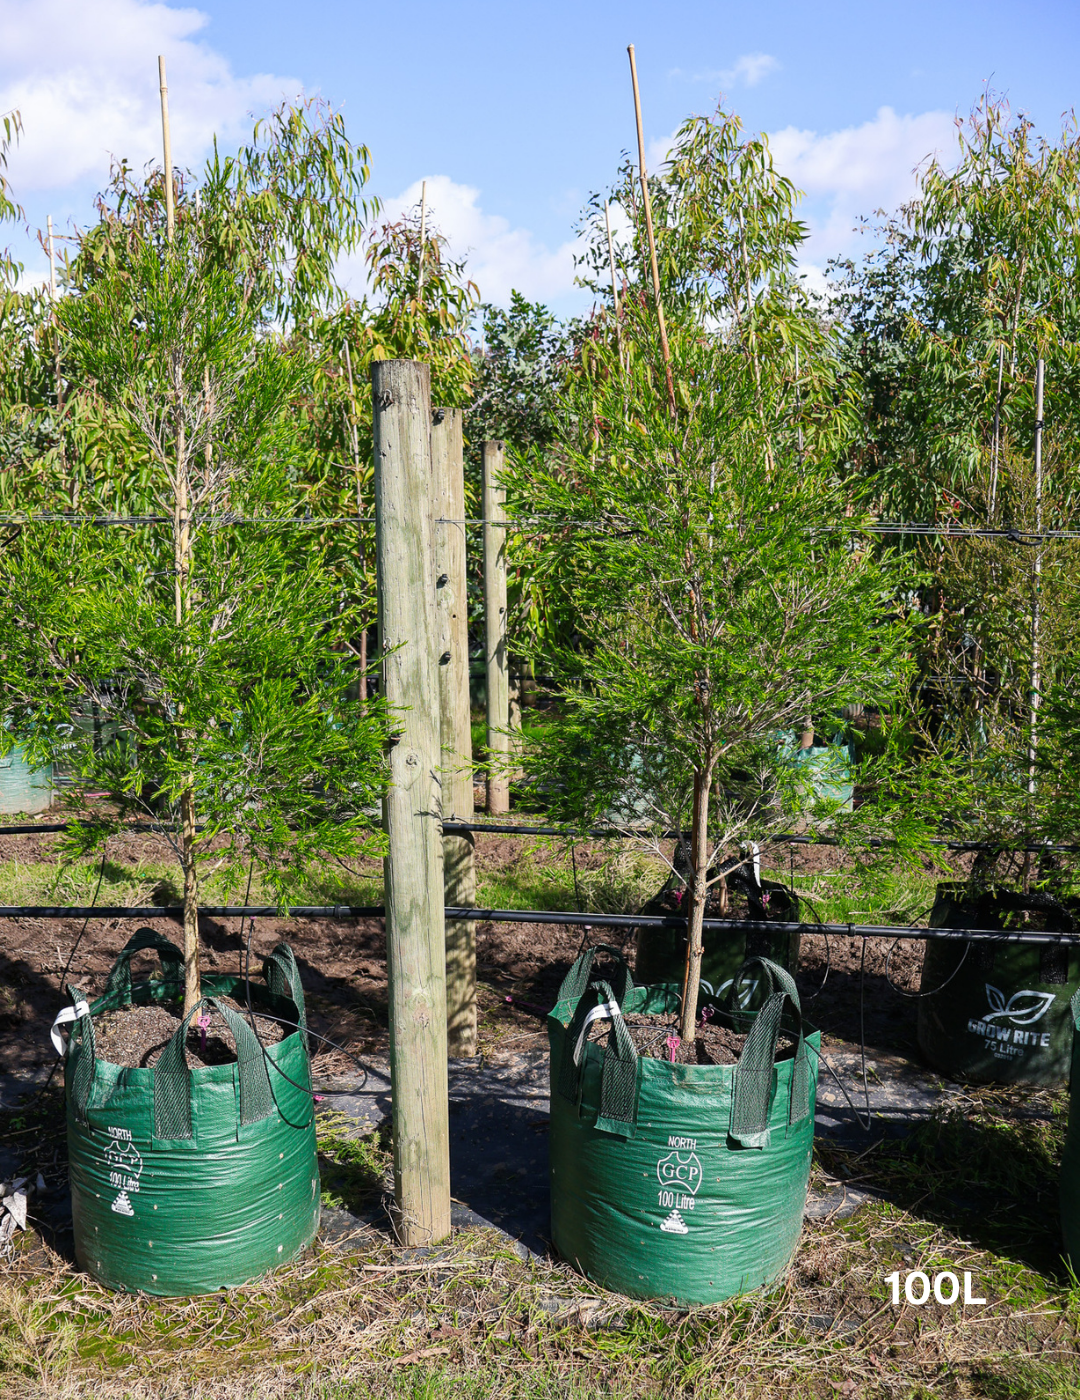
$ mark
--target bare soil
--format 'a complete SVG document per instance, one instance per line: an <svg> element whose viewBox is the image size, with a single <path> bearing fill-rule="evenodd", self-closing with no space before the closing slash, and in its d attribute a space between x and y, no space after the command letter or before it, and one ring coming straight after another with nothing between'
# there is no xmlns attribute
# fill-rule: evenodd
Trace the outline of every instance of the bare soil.
<svg viewBox="0 0 1080 1400"><path fill-rule="evenodd" d="M156 1064L166 1045L180 1027L182 1019L176 1006L156 1005L127 1005L94 1018L96 1052L98 1057L124 1068L148 1067ZM236 1062L237 1058L235 1039L224 1017L214 1007L205 1010L206 1025L191 1024L186 1038L185 1057L189 1069ZM254 1023L260 1041L265 1045L279 1043L291 1030L277 1021L256 1013ZM247 1018L247 1009L229 997L221 997L220 1002Z"/></svg>
<svg viewBox="0 0 1080 1400"><path fill-rule="evenodd" d="M347 1055L316 1041L314 1072L323 1077L355 1074L357 1060L388 1053L385 929L382 920L284 919L257 919L252 940L253 970L282 937L291 944L298 959L312 1030L343 1047ZM67 981L91 997L101 992L116 956L139 923L91 918L82 934L82 920L0 919L0 1072L25 1071L54 1061L48 1030L58 1010L69 1001L59 985L61 972L75 949ZM798 983L808 1021L823 1031L826 1044L858 1044L863 1035L870 1049L914 1057L916 1002L897 989L917 992L924 945L921 941L866 940L864 966L862 938L826 938L808 931L803 937ZM479 924L477 935L480 1052L489 1057L542 1047L547 1042L543 1019L577 954L592 942L603 941L622 948L633 965L631 931L591 929L585 919L581 925ZM243 969L245 939L239 919L200 919L203 970L239 974ZM479 870L530 869L544 858L518 837L476 834ZM168 860L172 854L163 838L134 832L111 838L108 858L118 864ZM55 862L59 836L36 835L0 837L0 860ZM843 856L830 847L796 847L793 856L795 873L842 869ZM178 942L182 934L177 921L150 918L144 923ZM155 956L141 953L132 962L135 979L157 966ZM585 844L576 847L579 869L605 857Z"/></svg>

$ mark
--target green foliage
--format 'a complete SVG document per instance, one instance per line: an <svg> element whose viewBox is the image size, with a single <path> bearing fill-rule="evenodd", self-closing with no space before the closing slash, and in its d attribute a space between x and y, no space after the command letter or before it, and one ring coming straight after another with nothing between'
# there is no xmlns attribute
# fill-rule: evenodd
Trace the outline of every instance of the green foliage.
<svg viewBox="0 0 1080 1400"><path fill-rule="evenodd" d="M846 358L863 398L864 430L854 446L855 459L879 508L892 518L928 519L987 508L1000 520L1009 520L1004 501L992 499L991 478L1005 444L1027 452L1034 426L1033 369L1040 354L1047 362L1046 420L1072 437L1077 429L1080 309L1080 137L1070 120L1057 144L1036 136L1027 117L1011 118L1007 105L987 95L958 130L959 160L951 169L934 160L922 175L919 196L877 230L882 243L860 263L840 262L836 308L847 324Z"/></svg>
<svg viewBox="0 0 1080 1400"><path fill-rule="evenodd" d="M359 841L377 843L368 811L381 794L385 719L379 706L349 698L356 667L347 664L363 591L346 587L319 539L296 524L295 472L303 444L297 407L307 381L307 362L267 329L277 307L273 282L252 282L245 267L223 266L212 224L185 214L169 244L152 219L128 225L120 255L93 258L94 273L56 309L64 361L98 411L111 444L135 443L137 470L111 485L125 509L149 513L157 522L119 530L28 525L10 541L0 575L0 712L8 723L0 744L21 736L37 761L62 756L77 770L74 805L89 791L108 794L117 816L154 813L171 832L184 870L187 911L198 901L197 868L211 856L237 876L244 865L258 867L280 901L315 854L352 855ZM72 728L88 700L122 738L102 747ZM92 845L111 824L88 816L75 840Z"/></svg>
<svg viewBox="0 0 1080 1400"><path fill-rule="evenodd" d="M621 350L602 340L593 345L591 376L580 375L563 402L561 452L546 466L508 474L518 509L552 520L535 544L540 567L560 586L575 630L571 641L535 658L565 682L555 716L527 736L525 764L548 809L566 821L587 825L606 817L626 829L646 827L656 848L660 831L692 827L696 792L714 793L708 819L715 824L700 876L724 847L761 838L790 822L793 809L805 801L798 771L783 754L783 737L812 717L824 732L843 731L842 709L858 702L887 709L903 692L910 627L893 602L904 581L893 557L868 552L827 458L810 461L796 449L782 398L764 398L745 355L692 322L674 322L671 337L678 414L669 414L646 311L625 309ZM835 819L836 802L816 806L816 820Z"/></svg>

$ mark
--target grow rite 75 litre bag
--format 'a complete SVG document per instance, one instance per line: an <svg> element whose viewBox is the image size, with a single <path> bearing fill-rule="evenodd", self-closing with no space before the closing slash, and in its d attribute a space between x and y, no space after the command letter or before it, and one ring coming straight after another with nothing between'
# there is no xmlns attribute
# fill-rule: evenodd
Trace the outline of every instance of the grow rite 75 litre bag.
<svg viewBox="0 0 1080 1400"><path fill-rule="evenodd" d="M805 1034L795 984L783 969L763 958L748 959L735 982L725 1012L729 1026L749 1032L738 1065L685 1065L637 1056L623 1013L675 1013L680 993L674 985L635 987L621 954L606 948L619 965L614 981L590 980L596 947L580 957L566 978L548 1022L551 1056L550 1174L553 1240L560 1254L598 1284L630 1296L673 1300L679 1304L710 1304L770 1282L786 1271L800 1235L810 1168L820 1034ZM757 1013L738 1012L739 981L754 972L768 983L769 993ZM612 1022L606 1047L587 1040L590 1023L604 1017ZM782 1027L797 1037L794 1050L777 1057L777 1036Z"/></svg>
<svg viewBox="0 0 1080 1400"><path fill-rule="evenodd" d="M146 928L133 937L114 966L104 995L90 1006L73 987L74 1023L65 1058L67 1125L76 1260L107 1288L175 1296L198 1294L244 1283L293 1258L314 1238L320 1219L319 1182L303 995L292 950L281 942L263 965L266 988L251 985L256 1008L299 1027L264 1051L248 1021L215 999L221 995L246 996L241 978L205 977L203 1002L221 1012L236 1042L238 1058L234 1063L189 1069L183 1051L191 1016L178 1029L152 1068L121 1068L96 1056L93 1016L124 1004L174 1000L182 986L183 956L169 940ZM131 988L131 954L152 947L161 955L163 978Z"/></svg>
<svg viewBox="0 0 1080 1400"><path fill-rule="evenodd" d="M921 983L923 997L918 1006L918 1045L931 1064L948 1077L976 1082L1058 1084L1067 1079L1072 1048L1073 1025L1068 1000L1080 981L1080 947L1068 944L1024 945L1006 940L927 940ZM1001 930L1017 925L1019 914L1034 915L1045 931L1072 932L1077 928L1070 910L1048 895L1007 890L974 892L959 884L941 884L930 918L932 928Z"/></svg>

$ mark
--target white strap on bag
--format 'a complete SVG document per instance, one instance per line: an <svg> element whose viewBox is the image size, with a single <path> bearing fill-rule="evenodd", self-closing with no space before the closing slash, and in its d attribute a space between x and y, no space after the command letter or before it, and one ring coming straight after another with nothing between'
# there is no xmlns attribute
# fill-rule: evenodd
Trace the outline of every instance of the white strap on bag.
<svg viewBox="0 0 1080 1400"><path fill-rule="evenodd" d="M620 1009L615 1002L604 1002L591 1009L585 1017L575 1046L573 1059L575 1064L580 1064L584 1044L589 1026L595 1021L604 1018L613 1019L620 1014Z"/></svg>
<svg viewBox="0 0 1080 1400"><path fill-rule="evenodd" d="M77 1001L74 1006L65 1007L59 1012L51 1026L50 1034L53 1045L57 1054L63 1056L66 1051L59 1027L71 1023L90 1013L87 1001Z"/></svg>

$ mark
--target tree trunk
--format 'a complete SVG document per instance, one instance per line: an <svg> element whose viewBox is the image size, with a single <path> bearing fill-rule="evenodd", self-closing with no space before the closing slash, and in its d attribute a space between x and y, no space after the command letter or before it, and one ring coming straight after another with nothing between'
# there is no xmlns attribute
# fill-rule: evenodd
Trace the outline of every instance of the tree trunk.
<svg viewBox="0 0 1080 1400"><path fill-rule="evenodd" d="M184 992L184 1013L185 1017L194 1009L201 997L198 937L198 910L199 896L198 873L195 856L196 822L193 780L192 785L186 788L181 797L181 846L184 881L183 944L185 973Z"/></svg>
<svg viewBox="0 0 1080 1400"><path fill-rule="evenodd" d="M703 921L707 896L708 806L712 776L699 770L695 771L691 845L692 868L689 889L688 934L679 1035L684 1042L693 1043L695 1036L703 951Z"/></svg>
<svg viewBox="0 0 1080 1400"><path fill-rule="evenodd" d="M185 1017L191 1013L201 997L198 939L198 875L195 855L196 819L194 789L195 781L194 772L186 774L180 801L180 845L184 884L183 942L185 972L183 1013ZM182 415L178 412L174 512L174 604L176 630L181 634L186 619L192 554L190 529L185 430ZM190 752L189 735L183 731L183 706L177 705L177 721L186 752Z"/></svg>

